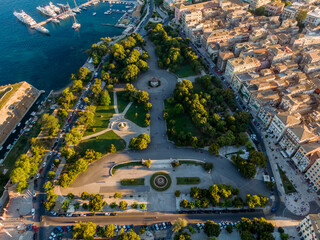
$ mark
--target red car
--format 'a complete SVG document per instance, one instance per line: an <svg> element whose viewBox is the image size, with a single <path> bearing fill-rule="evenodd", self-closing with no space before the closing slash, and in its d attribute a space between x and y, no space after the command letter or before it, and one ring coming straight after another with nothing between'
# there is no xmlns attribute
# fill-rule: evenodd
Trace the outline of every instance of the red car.
<svg viewBox="0 0 320 240"><path fill-rule="evenodd" d="M37 226L35 224L33 227L33 231L36 232L37 230Z"/></svg>
<svg viewBox="0 0 320 240"><path fill-rule="evenodd" d="M41 174L43 172L43 168L41 168L39 172Z"/></svg>

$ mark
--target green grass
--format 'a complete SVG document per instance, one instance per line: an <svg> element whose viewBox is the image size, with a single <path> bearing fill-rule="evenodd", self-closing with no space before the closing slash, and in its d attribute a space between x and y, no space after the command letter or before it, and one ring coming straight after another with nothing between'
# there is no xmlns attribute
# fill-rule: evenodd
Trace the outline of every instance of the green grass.
<svg viewBox="0 0 320 240"><path fill-rule="evenodd" d="M108 147L112 144L114 144L117 150L118 151L122 150L126 147L125 141L116 134L111 130L101 135L83 141L78 145L80 153L84 153L88 149L92 149L105 155L108 151Z"/></svg>
<svg viewBox="0 0 320 240"><path fill-rule="evenodd" d="M153 174L150 179L150 184L153 189L157 191L164 191L170 188L172 181L171 182L171 178L168 173L162 172L157 172ZM168 181L167 184L163 187L159 187L155 185L154 181L157 176L158 176L160 175L164 176L167 180Z"/></svg>
<svg viewBox="0 0 320 240"><path fill-rule="evenodd" d="M189 164L201 166L204 166L204 163L195 161L187 161L181 160L179 161L180 165L185 164Z"/></svg>
<svg viewBox="0 0 320 240"><path fill-rule="evenodd" d="M175 178L177 179L177 185L184 185L195 184L199 184L201 181L199 177L179 177Z"/></svg>
<svg viewBox="0 0 320 240"><path fill-rule="evenodd" d="M12 87L11 91L4 95L0 100L0 109L2 108L11 97L18 89L23 83L24 82L19 82L21 83L17 83L10 86Z"/></svg>
<svg viewBox="0 0 320 240"><path fill-rule="evenodd" d="M179 70L174 73L180 77L184 77L193 76L197 75L197 73L193 71L191 64L187 63L185 63L181 65Z"/></svg>
<svg viewBox="0 0 320 240"><path fill-rule="evenodd" d="M113 98L113 94L111 92L110 96L111 98L111 104L108 106L97 106L94 118L95 121L93 125L89 128L87 130L84 134L84 136L92 135L92 134L105 130L108 126L110 118L112 118L113 114L115 113L114 108ZM95 129L94 133L93 130L93 129Z"/></svg>
<svg viewBox="0 0 320 240"><path fill-rule="evenodd" d="M144 109L144 105L143 104L139 104L135 102L134 102L129 109L126 114L125 117L136 124L141 127L147 127L146 123L145 122L146 114L149 112ZM136 113L138 114L136 117Z"/></svg>
<svg viewBox="0 0 320 240"><path fill-rule="evenodd" d="M165 102L165 109L167 110L170 117L172 119L175 121L175 128L178 133L183 131L186 135L189 132L191 132L193 136L197 136L199 138L203 137L202 136L201 132L196 128L188 114L176 115L173 114L173 111L174 105L169 104L166 100Z"/></svg>
<svg viewBox="0 0 320 240"><path fill-rule="evenodd" d="M283 171L279 166L280 165L277 165L279 170L280 175L282 180L283 186L285 190L285 193L288 194L292 193L297 192L295 188L289 180Z"/></svg>
<svg viewBox="0 0 320 240"><path fill-rule="evenodd" d="M126 92L124 91L118 91L117 93L117 97L118 109L119 113L122 113L125 109L126 107L130 102L124 99L123 94Z"/></svg>
<svg viewBox="0 0 320 240"><path fill-rule="evenodd" d="M139 162L130 162L122 164L116 165L117 166L113 167L112 172L112 174L115 174L118 169L129 166L143 166L142 162L141 161Z"/></svg>
<svg viewBox="0 0 320 240"><path fill-rule="evenodd" d="M126 186L140 185L144 185L145 179L143 178L135 178L137 179L131 178L133 179L122 179L120 182L121 185Z"/></svg>

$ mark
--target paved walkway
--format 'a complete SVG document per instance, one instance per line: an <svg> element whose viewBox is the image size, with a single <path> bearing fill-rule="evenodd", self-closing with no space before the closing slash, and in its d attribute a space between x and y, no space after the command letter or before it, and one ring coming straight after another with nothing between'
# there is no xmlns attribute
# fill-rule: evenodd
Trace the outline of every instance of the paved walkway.
<svg viewBox="0 0 320 240"><path fill-rule="evenodd" d="M116 91L113 91L114 106L115 113L118 114L119 114L118 105L117 100L117 96Z"/></svg>

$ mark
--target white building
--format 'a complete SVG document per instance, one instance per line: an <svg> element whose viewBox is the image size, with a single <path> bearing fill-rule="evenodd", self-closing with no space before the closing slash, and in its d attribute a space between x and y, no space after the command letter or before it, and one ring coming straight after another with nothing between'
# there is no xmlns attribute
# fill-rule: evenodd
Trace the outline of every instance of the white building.
<svg viewBox="0 0 320 240"><path fill-rule="evenodd" d="M319 240L320 238L319 230L320 224L320 215L318 214L310 214L302 220L299 224L298 231L299 231L300 239L309 240Z"/></svg>

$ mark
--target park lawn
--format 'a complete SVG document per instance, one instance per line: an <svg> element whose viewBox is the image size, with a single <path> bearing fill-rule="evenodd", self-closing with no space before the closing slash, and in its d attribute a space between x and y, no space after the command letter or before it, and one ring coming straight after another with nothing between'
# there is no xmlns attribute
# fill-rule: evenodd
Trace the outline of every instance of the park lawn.
<svg viewBox="0 0 320 240"><path fill-rule="evenodd" d="M78 145L80 153L84 154L87 149L92 149L103 154L103 155L107 153L108 153L108 149L111 144L114 144L118 152L124 149L126 145L125 141L116 134L111 130L101 135L82 141L79 145Z"/></svg>
<svg viewBox="0 0 320 240"><path fill-rule="evenodd" d="M139 104L135 102L134 102L128 110L125 116L125 117L136 124L141 127L147 127L146 123L145 122L146 114L149 112L144 109L144 104ZM138 114L136 117L136 113Z"/></svg>
<svg viewBox="0 0 320 240"><path fill-rule="evenodd" d="M118 109L119 113L122 113L125 109L126 107L130 102L124 99L123 94L124 96L125 91L118 91L117 93L116 91L117 97Z"/></svg>
<svg viewBox="0 0 320 240"><path fill-rule="evenodd" d="M180 115L172 117L172 118L175 122L176 131L178 132L182 132L182 131L186 134L189 132L191 132L193 136L202 137L202 135L200 131L196 128L188 114L184 114ZM168 112L169 116L173 116L172 112L174 107L174 106L165 101L165 108Z"/></svg>
<svg viewBox="0 0 320 240"><path fill-rule="evenodd" d="M281 166L277 165L279 170L279 171L282 181L285 191L286 194L297 192L295 188L287 177L283 171L280 167Z"/></svg>
<svg viewBox="0 0 320 240"><path fill-rule="evenodd" d="M140 185L144 185L145 179L143 178L133 178L131 179L122 179L120 182L121 185L126 186Z"/></svg>
<svg viewBox="0 0 320 240"><path fill-rule="evenodd" d="M105 130L108 126L110 118L112 118L115 112L114 107L113 95L112 93L110 94L111 102L109 106L97 106L94 118L95 121L93 125L87 129L85 133L84 132L84 136L92 135L92 134ZM92 130L95 128L95 131Z"/></svg>
<svg viewBox="0 0 320 240"><path fill-rule="evenodd" d="M199 177L179 177L175 178L177 179L177 185L184 185L195 184L199 184L201 181Z"/></svg>
<svg viewBox="0 0 320 240"><path fill-rule="evenodd" d="M194 72L190 63L185 63L181 65L178 71L175 72L176 75L181 78L184 77L194 76L198 74L199 73Z"/></svg>

